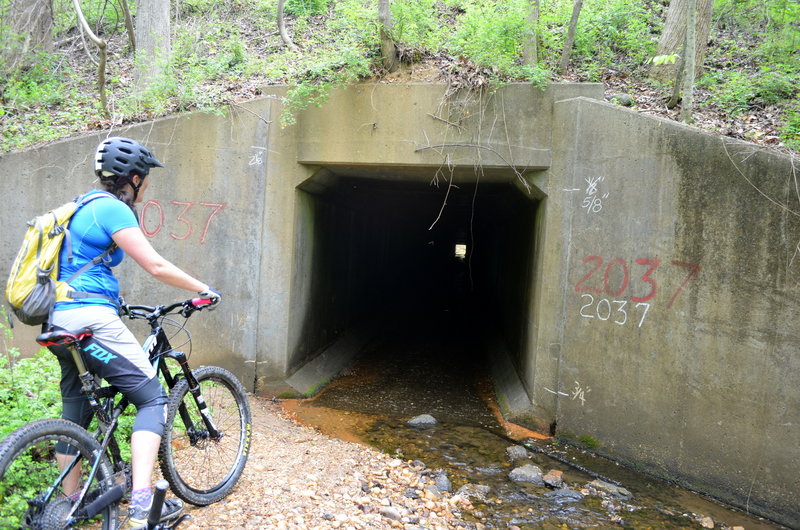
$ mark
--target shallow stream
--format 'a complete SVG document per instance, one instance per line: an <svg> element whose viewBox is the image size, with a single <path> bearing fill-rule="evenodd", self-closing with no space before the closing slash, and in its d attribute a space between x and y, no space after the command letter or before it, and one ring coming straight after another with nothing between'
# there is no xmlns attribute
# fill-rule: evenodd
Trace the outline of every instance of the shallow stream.
<svg viewBox="0 0 800 530"><path fill-rule="evenodd" d="M465 519L496 529L515 525L521 528L708 528L713 521L714 528L774 529L780 526L717 503L683 489L646 476L576 448L558 444L523 428L500 423L484 360L468 330L454 330L448 314L387 333L372 343L353 368L312 400L285 400L284 405L302 421L338 438L365 443L408 460L422 460L428 468L443 470L452 484L452 493L467 484L488 486L488 492L471 497L475 510L464 514ZM516 467L533 463L545 473L552 470L562 471L565 490L509 480L508 473ZM632 494L628 499L586 486L596 479L619 485ZM431 414L439 423L424 429L407 426L407 420L421 414ZM524 440L532 448L525 459L512 461L506 450Z"/></svg>

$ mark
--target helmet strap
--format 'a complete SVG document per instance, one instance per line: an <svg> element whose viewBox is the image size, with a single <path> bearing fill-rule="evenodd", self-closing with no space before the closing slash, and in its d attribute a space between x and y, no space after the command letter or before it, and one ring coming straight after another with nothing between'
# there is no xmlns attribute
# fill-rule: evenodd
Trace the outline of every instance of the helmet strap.
<svg viewBox="0 0 800 530"><path fill-rule="evenodd" d="M133 202L135 203L138 196L139 189L140 189L142 185L145 178L139 174L140 180L138 185L134 183L133 176L130 176L128 179L129 183L131 186L133 190Z"/></svg>

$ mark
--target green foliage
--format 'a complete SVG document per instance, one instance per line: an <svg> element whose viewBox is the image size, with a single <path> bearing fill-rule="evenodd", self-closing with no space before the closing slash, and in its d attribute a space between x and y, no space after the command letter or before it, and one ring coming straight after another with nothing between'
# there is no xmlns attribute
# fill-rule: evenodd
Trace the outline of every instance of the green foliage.
<svg viewBox="0 0 800 530"><path fill-rule="evenodd" d="M670 54L666 55L657 55L652 58L652 62L654 65L675 64L679 58L678 54Z"/></svg>
<svg viewBox="0 0 800 530"><path fill-rule="evenodd" d="M33 420L60 416L61 402L59 385L60 371L58 361L48 350L42 349L32 357L22 358L19 349L10 345L13 335L7 324L7 318L4 306L0 308L0 329L3 334L3 349L0 353L0 439L4 438L14 430Z"/></svg>
<svg viewBox="0 0 800 530"><path fill-rule="evenodd" d="M468 3L464 7L465 13L458 19L458 24L450 36L446 45L452 54L467 56L480 65L496 68L499 73L513 73L518 65L526 25L524 1L513 0L508 2L477 1Z"/></svg>
<svg viewBox="0 0 800 530"><path fill-rule="evenodd" d="M749 110L774 105L798 96L798 84L800 80L800 72L790 73L763 68L755 72L745 71L721 72L704 77L700 84L713 90L708 102L715 104L727 112L733 114L740 114Z"/></svg>
<svg viewBox="0 0 800 530"><path fill-rule="evenodd" d="M225 104L226 95L210 83L224 79L228 76L239 76L247 68L250 60L246 46L237 29L209 21L201 21L195 24L183 26L177 34L173 44L172 61L163 67L163 74L156 79L140 94L131 94L121 102L121 112L133 115L144 113L162 115L174 110L184 110L195 109L213 111Z"/></svg>
<svg viewBox="0 0 800 530"><path fill-rule="evenodd" d="M13 107L27 109L40 105L56 105L75 95L64 91L64 86L71 72L57 63L55 57L40 52L33 63L26 69L10 72L4 88L4 99Z"/></svg>
<svg viewBox="0 0 800 530"><path fill-rule="evenodd" d="M291 87L284 101L284 111L280 120L282 126L288 126L295 123L296 112L310 105L321 105L327 101L331 89L351 84L371 74L371 68L377 49L378 36L377 11L359 0L342 0L336 4L336 15L323 26L319 27L312 42L317 52L313 57L305 56L300 57L292 69L297 82Z"/></svg>
<svg viewBox="0 0 800 530"><path fill-rule="evenodd" d="M800 106L795 106L787 109L783 114L783 123L781 127L781 133L785 145L796 150L800 150Z"/></svg>
<svg viewBox="0 0 800 530"><path fill-rule="evenodd" d="M99 35L108 35L120 30L124 31L124 15L117 2L93 1L95 2L82 1L81 6L82 12L92 30ZM54 5L53 35L58 36L67 36L79 26L72 2L61 1L55 0ZM131 9L135 9L134 2L130 2Z"/></svg>
<svg viewBox="0 0 800 530"><path fill-rule="evenodd" d="M710 50L707 62L711 72L702 79L700 84L712 91L708 103L717 105L726 112L736 114L775 105L782 118L780 133L784 144L795 149L800 148L800 119L798 115L798 104L800 76L800 4L793 0L715 0L715 23L724 38L719 39Z"/></svg>
<svg viewBox="0 0 800 530"><path fill-rule="evenodd" d="M413 47L436 49L442 46L448 26L443 23L440 13L436 8L436 0L395 0L391 5L392 18L394 22L393 33L393 38L397 41Z"/></svg>
<svg viewBox="0 0 800 530"><path fill-rule="evenodd" d="M586 434L582 434L577 437L577 439L580 444L588 449L594 449L598 448L600 444L598 440L591 436Z"/></svg>
<svg viewBox="0 0 800 530"><path fill-rule="evenodd" d="M296 15L300 17L307 17L315 15L321 15L327 13L330 2L330 0L287 0L284 9L285 13L289 15Z"/></svg>
<svg viewBox="0 0 800 530"><path fill-rule="evenodd" d="M588 0L583 7L578 23L573 52L573 60L579 63L606 65L621 62L631 67L641 66L654 55L656 43L652 37L653 32L660 29L660 18L651 6L637 0ZM563 13L561 19L556 19L562 28L567 27L571 13L571 6L567 13ZM560 54L563 44L560 40L554 52Z"/></svg>

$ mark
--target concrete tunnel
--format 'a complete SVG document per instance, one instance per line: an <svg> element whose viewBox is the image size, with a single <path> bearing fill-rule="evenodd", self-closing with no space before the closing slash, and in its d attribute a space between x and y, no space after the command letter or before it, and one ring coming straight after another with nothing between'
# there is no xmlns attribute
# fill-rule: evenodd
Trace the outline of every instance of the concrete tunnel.
<svg viewBox="0 0 800 530"><path fill-rule="evenodd" d="M254 392L314 389L353 361L348 352L361 352L383 315L432 308L457 292L451 283L435 283L431 272L447 268L455 242L466 239L472 281L463 303L480 311L477 329L485 333L495 388L514 422L545 431L556 419L558 436L591 436L609 458L794 527L800 525L797 501L798 409L797 302L800 298L800 261L795 256L800 224L791 157L605 103L599 84L509 85L478 100L465 93L445 98L446 85L371 83L333 91L327 104L299 112L296 127L276 127L286 87L265 87L265 99L246 103L226 115L194 113L121 128L116 132L151 144L169 166L169 179L153 180L153 243L198 276L214 279L228 303L192 322L195 364L214 364L230 369ZM0 173L17 176L5 184L18 201L2 213L2 226L11 227L84 190L91 153L103 131L0 156ZM173 298L175 291L152 283L133 262L125 266L126 298L152 304ZM19 245L19 231L8 229L1 236L7 268ZM36 330L17 327L13 345L30 348ZM443 204L452 170L453 184L440 220L429 231ZM530 193L514 171L523 171Z"/></svg>
<svg viewBox="0 0 800 530"><path fill-rule="evenodd" d="M371 167L327 167L300 186L295 246L299 255L296 279L305 295L297 346L290 365L301 367L351 327L359 328L365 337L376 335L385 322L421 318L435 318L445 312L458 325L469 325L468 319L481 319L480 331L489 340L500 340L519 373L524 372L524 343L532 317L529 313L535 252L537 200L516 185L512 170L477 171L470 168L405 167L392 169ZM346 348L329 348L332 357L326 361L337 368L358 354L356 344Z"/></svg>

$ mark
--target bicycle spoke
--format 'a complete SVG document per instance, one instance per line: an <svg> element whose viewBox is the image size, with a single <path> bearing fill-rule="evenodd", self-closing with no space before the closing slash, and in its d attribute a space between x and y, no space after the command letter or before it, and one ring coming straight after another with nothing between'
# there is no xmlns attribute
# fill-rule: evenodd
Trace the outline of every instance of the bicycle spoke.
<svg viewBox="0 0 800 530"><path fill-rule="evenodd" d="M191 503L205 505L224 497L236 483L246 461L249 444L249 432L250 412L245 393L233 375L223 369L215 367L205 367L196 372L203 399L207 406L207 412L221 437L216 440L209 432L198 406L185 381L173 389L168 417L171 426L162 443L162 470L178 496Z"/></svg>
<svg viewBox="0 0 800 530"><path fill-rule="evenodd" d="M87 486L92 457L96 454L97 445L85 431L77 431L78 427L60 420L46 420L29 424L10 435L0 447L0 528L64 528L71 513L80 514L79 509L100 496L111 487L113 479L105 462L101 464L93 481ZM116 503L112 507L107 507L92 521L77 521L76 526L83 528L113 528L111 519L117 516ZM85 501L73 511L73 505L84 489L86 489Z"/></svg>

